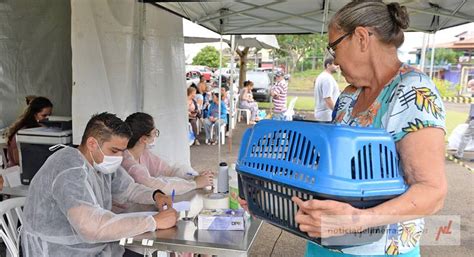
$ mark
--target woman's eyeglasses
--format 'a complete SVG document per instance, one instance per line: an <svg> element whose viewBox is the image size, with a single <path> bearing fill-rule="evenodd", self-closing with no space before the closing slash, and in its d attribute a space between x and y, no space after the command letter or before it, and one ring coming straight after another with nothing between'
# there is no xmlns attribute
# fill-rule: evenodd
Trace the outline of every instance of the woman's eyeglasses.
<svg viewBox="0 0 474 257"><path fill-rule="evenodd" d="M341 43L344 39L353 33L355 31L351 31L341 36L333 42L328 44L326 48L327 52L333 59L335 58L335 54L336 46ZM370 36L374 35L373 34L373 33L369 31L368 34Z"/></svg>
<svg viewBox="0 0 474 257"><path fill-rule="evenodd" d="M335 58L335 52L336 46L340 43L347 37L353 33L352 31L341 36L333 42L328 44L326 48L328 53L330 54L332 58Z"/></svg>
<svg viewBox="0 0 474 257"><path fill-rule="evenodd" d="M156 136L154 137L158 138L160 134L160 131L156 128L150 132L149 135L150 136Z"/></svg>

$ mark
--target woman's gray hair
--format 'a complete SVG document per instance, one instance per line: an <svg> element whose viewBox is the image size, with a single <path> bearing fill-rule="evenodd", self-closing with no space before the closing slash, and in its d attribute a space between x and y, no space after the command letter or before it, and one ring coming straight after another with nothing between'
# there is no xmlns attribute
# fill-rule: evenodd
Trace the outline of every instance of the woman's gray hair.
<svg viewBox="0 0 474 257"><path fill-rule="evenodd" d="M393 45L397 48L403 44L404 40L404 35L403 30L409 27L409 17L406 9L407 8L396 3L385 4L380 0L355 0L346 5L335 14L330 21L329 26L343 31L347 33L352 32L359 26L373 28L378 37L382 42Z"/></svg>

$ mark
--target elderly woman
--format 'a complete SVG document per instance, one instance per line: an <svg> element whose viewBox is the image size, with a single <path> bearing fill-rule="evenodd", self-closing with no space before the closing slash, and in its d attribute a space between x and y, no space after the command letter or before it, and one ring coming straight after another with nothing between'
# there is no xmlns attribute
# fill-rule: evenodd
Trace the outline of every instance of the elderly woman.
<svg viewBox="0 0 474 257"><path fill-rule="evenodd" d="M423 232L423 216L432 215L443 207L447 186L444 170L444 155L445 151L444 134L444 108L437 89L429 77L401 62L397 56L397 49L404 41L403 30L410 26L406 9L397 3L386 4L381 1L353 1L342 8L333 16L329 26L329 38L328 51L335 59L335 64L339 65L343 75L350 85L341 94L336 104L333 122L354 126L383 128L391 134L396 144L408 189L403 195L369 209L358 209L346 203L329 200L311 200L305 201L293 196L293 201L300 207L295 219L300 229L312 237L337 236L332 232L359 231L372 227L384 225L388 228L380 240L370 244L343 248L338 252L331 251L318 244L308 243L306 256L351 256L355 255L374 256L396 255L401 256L420 256L419 247L419 239Z"/></svg>

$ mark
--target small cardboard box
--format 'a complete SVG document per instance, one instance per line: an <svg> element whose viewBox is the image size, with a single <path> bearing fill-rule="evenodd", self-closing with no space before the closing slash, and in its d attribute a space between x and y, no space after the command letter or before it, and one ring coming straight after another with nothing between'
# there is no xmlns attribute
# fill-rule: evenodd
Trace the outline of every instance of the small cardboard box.
<svg viewBox="0 0 474 257"><path fill-rule="evenodd" d="M211 230L245 230L244 221L244 210L242 209L237 210L227 209L204 209L199 213L198 218L198 229Z"/></svg>

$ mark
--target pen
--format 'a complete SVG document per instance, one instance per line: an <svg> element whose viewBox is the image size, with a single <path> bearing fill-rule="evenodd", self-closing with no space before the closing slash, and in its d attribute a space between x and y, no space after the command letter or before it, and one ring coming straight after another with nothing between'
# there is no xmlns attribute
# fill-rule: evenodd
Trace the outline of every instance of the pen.
<svg viewBox="0 0 474 257"><path fill-rule="evenodd" d="M174 204L175 189L173 189L171 195L171 199Z"/></svg>

